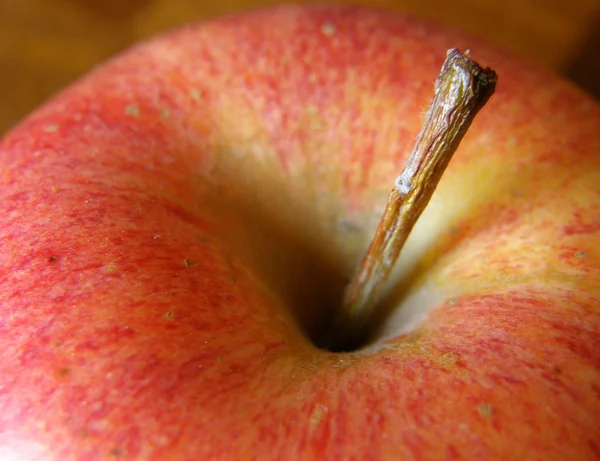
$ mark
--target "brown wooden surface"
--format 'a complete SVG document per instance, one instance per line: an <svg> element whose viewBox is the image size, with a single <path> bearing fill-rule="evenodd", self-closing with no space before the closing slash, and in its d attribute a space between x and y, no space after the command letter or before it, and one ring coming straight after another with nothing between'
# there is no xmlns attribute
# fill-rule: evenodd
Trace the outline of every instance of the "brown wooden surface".
<svg viewBox="0 0 600 461"><path fill-rule="evenodd" d="M140 39L184 23L223 14L279 3L275 0L0 0L0 134L54 93L93 66ZM579 76L593 86L598 80L589 75L587 60L597 69L600 54L596 45L588 43L588 39L595 36L596 21L600 14L600 0L365 0L361 2L347 0L346 3L360 3L418 15L469 31L526 56L532 60L566 73L577 80ZM580 50L587 50L587 57L582 60Z"/></svg>

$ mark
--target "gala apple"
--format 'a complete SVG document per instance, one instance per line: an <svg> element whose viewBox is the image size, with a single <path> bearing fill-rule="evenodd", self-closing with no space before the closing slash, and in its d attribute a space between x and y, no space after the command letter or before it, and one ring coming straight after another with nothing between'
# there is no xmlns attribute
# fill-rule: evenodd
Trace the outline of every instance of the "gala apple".
<svg viewBox="0 0 600 461"><path fill-rule="evenodd" d="M140 45L104 65L44 105L4 137L0 144L0 460L91 460L507 460L590 461L600 459L600 107L595 101L559 78L473 38L413 19L359 7L287 6L194 25ZM402 251L378 308L382 317L364 344L340 353L318 346L379 223L389 192L415 144L447 48L470 49L473 58L499 73L496 92L474 121Z"/></svg>

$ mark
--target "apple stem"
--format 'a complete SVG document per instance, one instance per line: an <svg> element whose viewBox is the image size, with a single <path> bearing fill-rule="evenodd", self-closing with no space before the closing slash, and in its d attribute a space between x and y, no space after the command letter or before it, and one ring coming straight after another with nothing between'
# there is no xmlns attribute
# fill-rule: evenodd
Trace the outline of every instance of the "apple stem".
<svg viewBox="0 0 600 461"><path fill-rule="evenodd" d="M363 340L377 311L377 304L402 248L416 222L430 200L449 162L476 115L494 92L497 79L496 73L488 68L484 69L469 58L469 51L462 53L455 48L447 51L445 61L435 84L434 96L421 131L411 154L401 175L397 178L389 197L388 203L371 243L345 293L343 304L334 321L331 340L336 350L343 350Z"/></svg>

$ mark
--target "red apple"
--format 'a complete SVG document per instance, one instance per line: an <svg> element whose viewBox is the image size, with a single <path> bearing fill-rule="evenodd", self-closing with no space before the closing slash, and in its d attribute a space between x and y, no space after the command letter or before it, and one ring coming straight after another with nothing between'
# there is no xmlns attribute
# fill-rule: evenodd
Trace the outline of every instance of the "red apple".
<svg viewBox="0 0 600 461"><path fill-rule="evenodd" d="M45 105L8 134L0 145L1 278L0 293L0 458L4 460L206 460L210 459L593 460L600 458L600 108L591 98L554 76L469 37L415 20L358 7L284 7L195 25L141 45L106 64ZM372 343L355 351L339 353L319 349L310 338L319 335L370 240L392 186L414 144L445 52L449 47L469 48L476 60L497 70L499 89L470 129L405 247L387 303L391 313Z"/></svg>

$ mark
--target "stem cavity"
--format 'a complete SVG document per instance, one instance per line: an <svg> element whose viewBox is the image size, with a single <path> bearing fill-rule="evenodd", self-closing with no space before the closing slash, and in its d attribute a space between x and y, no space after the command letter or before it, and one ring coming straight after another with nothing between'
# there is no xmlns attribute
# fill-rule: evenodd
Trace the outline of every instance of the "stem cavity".
<svg viewBox="0 0 600 461"><path fill-rule="evenodd" d="M343 304L335 317L330 341L333 350L347 350L364 341L383 291L404 244L416 222L430 200L447 166L476 115L494 92L497 80L497 74L489 68L485 69L469 58L469 51L462 53L455 48L447 52L446 58L434 87L434 96L426 116L425 122L410 156L402 173L396 180L389 197L388 203L370 245L345 293Z"/></svg>

